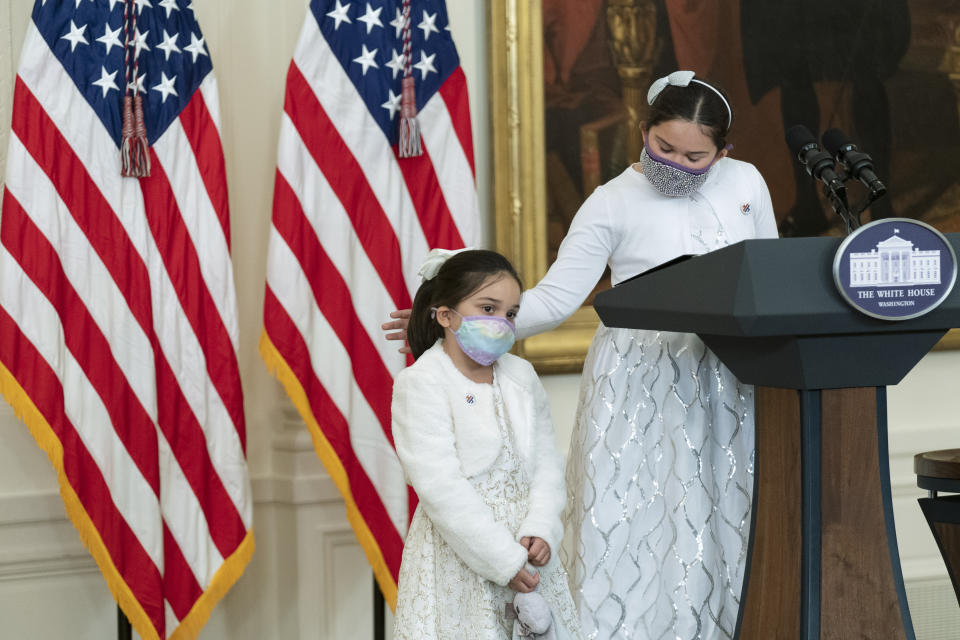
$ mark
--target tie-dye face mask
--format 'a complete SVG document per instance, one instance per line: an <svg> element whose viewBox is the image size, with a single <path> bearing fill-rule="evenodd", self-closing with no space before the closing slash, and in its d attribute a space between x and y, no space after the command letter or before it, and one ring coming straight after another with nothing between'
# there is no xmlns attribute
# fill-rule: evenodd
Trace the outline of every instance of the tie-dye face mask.
<svg viewBox="0 0 960 640"><path fill-rule="evenodd" d="M516 329L513 323L501 316L469 316L465 317L453 310L462 320L460 326L454 333L456 339L460 347L466 355L478 363L485 366L490 365L510 350L516 340Z"/></svg>

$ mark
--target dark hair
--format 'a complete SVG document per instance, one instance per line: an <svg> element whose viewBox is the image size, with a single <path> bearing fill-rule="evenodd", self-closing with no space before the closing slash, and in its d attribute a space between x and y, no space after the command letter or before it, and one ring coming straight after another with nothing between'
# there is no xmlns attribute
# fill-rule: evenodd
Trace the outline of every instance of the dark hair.
<svg viewBox="0 0 960 640"><path fill-rule="evenodd" d="M496 252L487 250L467 250L454 255L444 262L434 277L423 281L415 296L407 329L407 339L415 360L444 335L444 329L433 316L432 308L443 306L454 307L479 289L490 275L503 274L512 277L523 290L523 285L515 269L508 259Z"/></svg>
<svg viewBox="0 0 960 640"><path fill-rule="evenodd" d="M726 138L730 129L732 111L729 111L723 99L729 100L721 88L711 81L708 86L693 79L686 87L669 85L663 89L650 106L645 124L648 129L663 122L679 119L686 120L704 128L719 150L726 147Z"/></svg>

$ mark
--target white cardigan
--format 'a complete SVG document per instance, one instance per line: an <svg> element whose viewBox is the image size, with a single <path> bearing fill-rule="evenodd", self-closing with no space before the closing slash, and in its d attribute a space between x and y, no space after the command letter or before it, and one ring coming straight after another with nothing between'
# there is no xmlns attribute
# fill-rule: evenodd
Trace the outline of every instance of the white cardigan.
<svg viewBox="0 0 960 640"><path fill-rule="evenodd" d="M548 543L555 557L562 538L561 512L565 502L563 462L557 448L546 393L531 364L512 354L503 355L494 365L509 425L513 431L517 454L530 479L529 510L516 535L498 521L467 479L490 468L503 446L494 409L492 385L474 382L465 377L442 349L442 339L396 376L393 390L392 427L396 449L409 482L418 494L420 506L458 556L478 575L505 586L525 564L528 551L517 542L523 536L538 536Z"/></svg>

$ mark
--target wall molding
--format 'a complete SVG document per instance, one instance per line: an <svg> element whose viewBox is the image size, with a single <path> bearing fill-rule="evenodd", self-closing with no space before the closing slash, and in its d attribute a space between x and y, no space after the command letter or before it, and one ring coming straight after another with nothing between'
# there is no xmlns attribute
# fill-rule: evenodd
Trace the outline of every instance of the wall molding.
<svg viewBox="0 0 960 640"><path fill-rule="evenodd" d="M319 581L322 585L322 597L324 604L324 611L342 611L358 603L343 602L339 581L340 575L336 570L337 560L343 557L345 552L354 551L360 548L349 525L345 527L332 526L324 524L315 527L314 532L319 533L322 562L321 566L325 569ZM336 627L344 622L330 616L320 616L324 619L312 621L318 625L322 624L328 638L344 637ZM318 613L314 609L310 614L317 617ZM372 573L370 573L370 584L372 585ZM369 620L369 614L363 617ZM365 637L358 633L356 637Z"/></svg>
<svg viewBox="0 0 960 640"><path fill-rule="evenodd" d="M98 574L100 569L89 554L84 551L82 554L51 558L45 557L26 558L21 560L0 561L0 582L8 582L75 575Z"/></svg>
<svg viewBox="0 0 960 640"><path fill-rule="evenodd" d="M57 490L19 494L0 495L0 581L22 580L82 573L99 572L98 567L83 545L75 529L66 515L62 500ZM331 478L326 473L302 477L262 476L251 479L254 506L265 512L269 506L284 506L299 509L312 507L335 506L343 502ZM332 531L337 533L344 532L352 538L352 532L344 516L342 523L331 523Z"/></svg>
<svg viewBox="0 0 960 640"><path fill-rule="evenodd" d="M295 518L299 532L287 532L275 543L283 545L283 541L300 540L294 545L307 555L296 564L332 570L335 559L347 545L356 546L352 531L340 510L343 502L338 490L317 457L310 436L294 416L275 432L272 440L273 472L251 478L253 500L262 515L277 507L292 508L303 517ZM97 572L98 568L83 546L66 516L60 495L56 490L0 495L0 581L26 580ZM892 492L898 519L902 557L906 545L931 544L933 539L913 542L918 535L927 535L928 530L918 511L903 511L915 507L915 499L926 494L916 484L911 460L916 452L946 447L956 431L951 427L891 429L889 442ZM943 580L946 576L942 560L934 544L928 552L925 546L918 555L902 558L904 576L908 583ZM320 576L316 585L326 605L333 606L337 589L332 576ZM309 618L317 614L308 610L301 613ZM301 576L301 580L312 582L317 578ZM909 528L910 543L902 539Z"/></svg>
<svg viewBox="0 0 960 640"><path fill-rule="evenodd" d="M960 433L960 425L926 426L920 428L890 425L888 439L892 490L894 497L902 495L912 486L913 492L923 496L926 492L916 486L916 477L913 470L913 459L916 454L927 451L960 447L960 439L956 434Z"/></svg>
<svg viewBox="0 0 960 640"><path fill-rule="evenodd" d="M309 505L324 505L343 501L329 474L322 473L313 476L295 477L271 475L263 475L251 479L252 491L255 504L277 504L290 506ZM19 494L0 495L0 529L12 526L25 526L51 523L68 522L60 494L56 491L45 491Z"/></svg>

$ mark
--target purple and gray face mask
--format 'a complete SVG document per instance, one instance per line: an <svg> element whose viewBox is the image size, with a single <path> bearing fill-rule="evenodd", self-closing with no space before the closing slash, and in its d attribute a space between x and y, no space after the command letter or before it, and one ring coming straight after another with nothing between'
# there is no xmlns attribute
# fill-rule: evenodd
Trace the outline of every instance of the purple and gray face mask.
<svg viewBox="0 0 960 640"><path fill-rule="evenodd" d="M643 174L656 189L665 195L673 197L687 196L696 191L703 185L714 162L701 169L693 170L661 157L651 151L644 135L644 147L639 160Z"/></svg>

